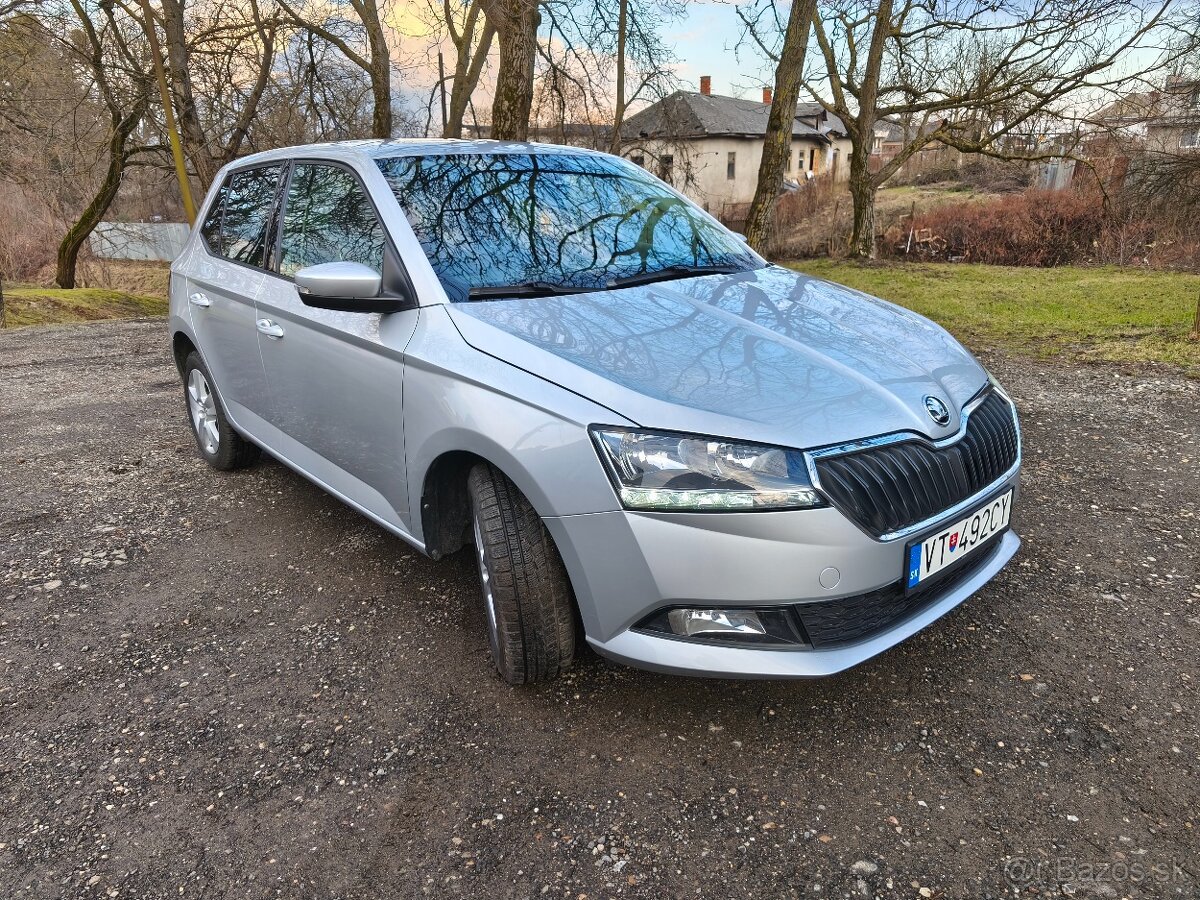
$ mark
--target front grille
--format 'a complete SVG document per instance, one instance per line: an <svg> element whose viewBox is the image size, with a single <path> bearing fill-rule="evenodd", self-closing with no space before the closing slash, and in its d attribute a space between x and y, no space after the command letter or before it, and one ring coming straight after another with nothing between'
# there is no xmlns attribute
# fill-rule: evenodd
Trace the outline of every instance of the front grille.
<svg viewBox="0 0 1200 900"><path fill-rule="evenodd" d="M900 531L929 519L976 494L1001 477L1018 460L1019 442L1012 406L999 392L993 391L969 415L965 436L952 445L937 449L916 438L841 455L818 458L815 462L821 488L836 508L868 532L878 537Z"/></svg>
<svg viewBox="0 0 1200 900"><path fill-rule="evenodd" d="M907 595L903 583L899 582L868 593L834 600L800 604L794 607L808 641L815 648L825 649L862 640L904 621L940 599L967 579L990 559L999 548L1000 536L990 540L991 546L981 546L970 560Z"/></svg>

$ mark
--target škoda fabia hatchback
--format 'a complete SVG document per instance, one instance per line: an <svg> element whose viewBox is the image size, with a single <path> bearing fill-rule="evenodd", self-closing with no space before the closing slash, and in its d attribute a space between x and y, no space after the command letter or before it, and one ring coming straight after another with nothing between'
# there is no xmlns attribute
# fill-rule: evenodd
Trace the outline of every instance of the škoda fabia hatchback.
<svg viewBox="0 0 1200 900"><path fill-rule="evenodd" d="M691 201L628 160L572 148L499 142L399 141L292 147L239 160L221 171L187 246L172 268L170 330L199 452L216 469L236 469L266 451L434 559L468 548L477 561L492 657L500 674L513 684L552 677L571 663L579 636L606 657L654 670L712 676L803 677L836 673L893 646L955 607L1001 570L1020 545L1010 526L1022 453L1014 402L962 346L932 322L892 304L769 264Z"/></svg>

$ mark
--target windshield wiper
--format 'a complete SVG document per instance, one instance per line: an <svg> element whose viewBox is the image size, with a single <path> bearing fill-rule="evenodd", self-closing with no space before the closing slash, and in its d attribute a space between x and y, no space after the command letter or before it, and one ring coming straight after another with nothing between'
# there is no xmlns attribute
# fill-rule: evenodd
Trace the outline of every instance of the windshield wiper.
<svg viewBox="0 0 1200 900"><path fill-rule="evenodd" d="M647 284L662 281L702 275L721 274L728 274L745 271L745 267L735 264L689 265L680 264L668 266L662 269L651 272L640 273L609 280L606 286L610 289Z"/></svg>
<svg viewBox="0 0 1200 900"><path fill-rule="evenodd" d="M508 285L473 287L468 292L468 298L473 299L487 299L541 297L583 293L593 289L566 285L545 281L532 281Z"/></svg>

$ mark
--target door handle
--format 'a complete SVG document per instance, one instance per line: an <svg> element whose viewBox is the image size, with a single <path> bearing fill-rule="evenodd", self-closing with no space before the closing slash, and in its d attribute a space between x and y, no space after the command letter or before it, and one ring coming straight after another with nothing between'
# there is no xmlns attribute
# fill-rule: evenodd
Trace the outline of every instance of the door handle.
<svg viewBox="0 0 1200 900"><path fill-rule="evenodd" d="M284 334L284 329L280 326L269 319L258 319L256 325L258 331L269 338L277 340L283 338Z"/></svg>
<svg viewBox="0 0 1200 900"><path fill-rule="evenodd" d="M189 295L188 300L192 305L204 308L210 307L212 305L212 301L202 292L195 292Z"/></svg>

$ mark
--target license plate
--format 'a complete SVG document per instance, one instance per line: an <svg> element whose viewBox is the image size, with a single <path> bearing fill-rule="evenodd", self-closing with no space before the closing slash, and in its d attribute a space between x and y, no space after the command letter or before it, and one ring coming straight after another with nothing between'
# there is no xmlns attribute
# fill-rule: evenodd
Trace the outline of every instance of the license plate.
<svg viewBox="0 0 1200 900"><path fill-rule="evenodd" d="M910 591L933 576L969 556L994 536L1009 526L1013 490L1009 491L937 533L909 546L907 556L906 585Z"/></svg>

